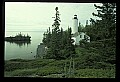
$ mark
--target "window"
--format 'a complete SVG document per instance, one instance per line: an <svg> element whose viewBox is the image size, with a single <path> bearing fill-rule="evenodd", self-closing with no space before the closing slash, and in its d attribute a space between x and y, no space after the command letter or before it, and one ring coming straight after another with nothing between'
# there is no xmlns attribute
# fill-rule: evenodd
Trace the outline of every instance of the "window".
<svg viewBox="0 0 120 82"><path fill-rule="evenodd" d="M82 35L80 35L80 38L82 38Z"/></svg>
<svg viewBox="0 0 120 82"><path fill-rule="evenodd" d="M85 38L86 38L85 34L84 37Z"/></svg>

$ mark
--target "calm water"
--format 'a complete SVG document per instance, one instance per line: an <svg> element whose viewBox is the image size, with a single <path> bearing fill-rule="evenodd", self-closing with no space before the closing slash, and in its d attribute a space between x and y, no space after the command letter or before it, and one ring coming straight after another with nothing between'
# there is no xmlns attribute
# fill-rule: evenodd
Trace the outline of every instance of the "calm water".
<svg viewBox="0 0 120 82"><path fill-rule="evenodd" d="M23 43L19 44L7 42L5 40L5 57L4 55L5 60L14 59L15 58L30 59L34 59L36 55L37 46L42 42L43 34L45 32L39 32L35 31L33 32L21 32L23 34L28 35L26 34L28 33L29 36L30 34L31 38L31 42L29 43ZM19 33L21 33L17 31L18 32L13 31L15 32L10 31L8 32L6 32L5 35L6 37L14 35L12 36L14 36Z"/></svg>

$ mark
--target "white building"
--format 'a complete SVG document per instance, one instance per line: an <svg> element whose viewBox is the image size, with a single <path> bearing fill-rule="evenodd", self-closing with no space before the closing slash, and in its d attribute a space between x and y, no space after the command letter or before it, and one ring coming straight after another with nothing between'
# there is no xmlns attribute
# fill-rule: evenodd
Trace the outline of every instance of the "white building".
<svg viewBox="0 0 120 82"><path fill-rule="evenodd" d="M80 45L79 41L80 41L86 38L88 43L89 41L90 43L90 38L87 34L86 36L86 33L82 32L78 32L78 20L77 15L74 15L73 22L72 33L73 35L72 40L73 38L75 42L72 44L76 45Z"/></svg>

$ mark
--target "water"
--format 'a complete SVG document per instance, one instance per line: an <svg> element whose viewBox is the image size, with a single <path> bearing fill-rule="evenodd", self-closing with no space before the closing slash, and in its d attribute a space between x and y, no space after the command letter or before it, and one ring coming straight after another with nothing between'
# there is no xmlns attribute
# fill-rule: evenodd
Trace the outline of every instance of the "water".
<svg viewBox="0 0 120 82"><path fill-rule="evenodd" d="M4 50L5 54L4 56L5 60L15 59L15 58L30 59L34 59L36 55L37 46L41 43L43 38L43 33L45 32L41 32L33 31L31 32L21 32L23 34L27 35L27 33L31 36L31 42L29 43L22 43L24 44L20 43L22 44L19 43L19 44L7 42L5 40L5 52ZM13 35L14 36L19 33L21 33L18 31L9 31L5 33L5 36L8 37Z"/></svg>

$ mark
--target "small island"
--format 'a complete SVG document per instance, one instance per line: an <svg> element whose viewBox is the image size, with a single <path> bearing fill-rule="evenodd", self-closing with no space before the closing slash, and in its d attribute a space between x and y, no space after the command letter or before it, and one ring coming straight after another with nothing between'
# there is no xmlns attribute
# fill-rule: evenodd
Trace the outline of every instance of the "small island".
<svg viewBox="0 0 120 82"><path fill-rule="evenodd" d="M21 31L19 34L13 37L14 36L10 37L12 36L8 37L5 37L5 41L31 41L30 37L31 38L32 37L27 34L27 36L21 34Z"/></svg>

